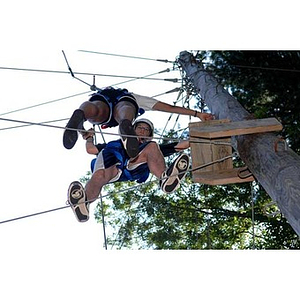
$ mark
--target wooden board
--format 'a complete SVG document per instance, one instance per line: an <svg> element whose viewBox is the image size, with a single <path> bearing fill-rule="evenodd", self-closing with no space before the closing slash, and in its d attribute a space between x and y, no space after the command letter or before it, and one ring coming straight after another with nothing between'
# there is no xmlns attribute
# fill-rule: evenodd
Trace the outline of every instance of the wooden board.
<svg viewBox="0 0 300 300"><path fill-rule="evenodd" d="M194 173L193 171L193 180L198 183L212 185L223 185L228 184L239 183L250 182L255 180L253 176L249 176L249 177L243 179L238 176L238 175L240 168L232 168L234 169L226 170L222 170L210 172Z"/></svg>
<svg viewBox="0 0 300 300"><path fill-rule="evenodd" d="M223 138L210 139L200 138L196 138L190 138L191 151L192 159L192 165L193 169L202 166L231 155L232 153L232 147L229 145L232 139L227 137ZM224 161L212 164L206 167L199 169L194 172L199 173L210 171L216 171L224 169L229 169L233 168L232 161L231 159L226 159ZM226 119L224 120L215 120L203 122L189 123L190 131L194 128L202 128L213 125L217 124L221 124L231 122Z"/></svg>
<svg viewBox="0 0 300 300"><path fill-rule="evenodd" d="M197 140L194 139L190 141L191 148L192 162L193 169L207 164L211 164L200 169L194 172L200 172L215 171L225 169L229 169L233 168L232 159L228 159L212 164L209 163L219 160L232 154L232 147L225 144L230 144L231 140L230 138L211 139L207 139L197 138ZM214 143L220 143L218 144L212 144Z"/></svg>
<svg viewBox="0 0 300 300"><path fill-rule="evenodd" d="M257 133L262 133L282 130L282 125L277 119L273 118L268 118L264 119L256 119L233 122L222 120L215 120L218 121L223 121L221 122L215 122L211 121L190 123L190 137L215 138L224 137Z"/></svg>

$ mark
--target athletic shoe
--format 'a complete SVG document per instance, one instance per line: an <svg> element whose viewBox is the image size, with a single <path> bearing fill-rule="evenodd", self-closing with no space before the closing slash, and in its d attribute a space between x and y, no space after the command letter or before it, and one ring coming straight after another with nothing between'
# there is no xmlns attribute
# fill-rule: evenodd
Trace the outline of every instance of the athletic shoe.
<svg viewBox="0 0 300 300"><path fill-rule="evenodd" d="M125 119L119 124L119 134L121 135L121 139L125 149L129 157L133 158L137 156L139 152L139 142L136 136L136 134L131 122L129 120ZM128 135L129 136L124 136L124 135Z"/></svg>
<svg viewBox="0 0 300 300"><path fill-rule="evenodd" d="M68 201L76 217L79 222L83 222L88 221L89 217L89 202L87 202L86 194L84 189L81 183L77 181L75 181L70 184L68 191Z"/></svg>
<svg viewBox="0 0 300 300"><path fill-rule="evenodd" d="M160 188L166 193L171 193L177 189L180 185L180 183L184 178L189 167L189 159L188 155L184 154L180 154L176 159L170 166L166 171L164 171L159 182Z"/></svg>
<svg viewBox="0 0 300 300"><path fill-rule="evenodd" d="M74 111L74 112L67 124L65 128L76 129L84 129L83 124L85 120L84 113L82 110L78 109ZM70 130L66 129L64 132L63 139L63 144L66 149L70 149L74 147L78 138L78 134L76 130Z"/></svg>

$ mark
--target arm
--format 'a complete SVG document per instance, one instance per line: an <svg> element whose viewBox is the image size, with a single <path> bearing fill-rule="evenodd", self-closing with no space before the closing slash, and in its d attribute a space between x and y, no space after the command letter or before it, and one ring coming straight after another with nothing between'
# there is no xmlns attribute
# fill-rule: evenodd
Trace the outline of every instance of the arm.
<svg viewBox="0 0 300 300"><path fill-rule="evenodd" d="M179 144L175 145L175 149L177 152L181 151L190 147L190 143L189 140L186 140L182 141L177 143Z"/></svg>
<svg viewBox="0 0 300 300"><path fill-rule="evenodd" d="M175 142L166 144L160 144L159 146L162 153L164 157L170 156L171 155L177 152L179 152L190 147L190 143L189 140L183 140L185 141L177 142L179 143Z"/></svg>
<svg viewBox="0 0 300 300"><path fill-rule="evenodd" d="M95 135L93 128L92 128L87 131L81 133L84 140L86 140L86 151L88 154L92 154L97 155L99 153L99 149L94 144L94 140L93 136Z"/></svg>
<svg viewBox="0 0 300 300"><path fill-rule="evenodd" d="M211 114L207 113L202 113L198 111L177 106L173 106L163 102L159 101L153 106L153 108L151 109L166 112L175 113L185 115L187 115L200 118L203 121L211 120L215 117Z"/></svg>
<svg viewBox="0 0 300 300"><path fill-rule="evenodd" d="M86 150L88 154L92 154L97 155L99 152L98 148L94 145L94 141L93 137L88 137L90 138L86 139Z"/></svg>

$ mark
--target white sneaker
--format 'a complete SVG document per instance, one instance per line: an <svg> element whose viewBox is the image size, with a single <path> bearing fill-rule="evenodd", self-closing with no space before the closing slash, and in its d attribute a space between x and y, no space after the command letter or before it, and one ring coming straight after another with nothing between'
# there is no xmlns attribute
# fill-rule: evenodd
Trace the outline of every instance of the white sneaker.
<svg viewBox="0 0 300 300"><path fill-rule="evenodd" d="M87 202L86 194L84 189L81 183L77 181L75 181L70 184L68 191L68 201L76 217L79 222L84 222L88 221L89 217L89 202Z"/></svg>
<svg viewBox="0 0 300 300"><path fill-rule="evenodd" d="M179 155L176 159L165 172L164 171L159 182L160 188L166 193L171 193L177 189L180 185L180 183L184 178L188 169L189 169L189 159L188 155L184 154Z"/></svg>

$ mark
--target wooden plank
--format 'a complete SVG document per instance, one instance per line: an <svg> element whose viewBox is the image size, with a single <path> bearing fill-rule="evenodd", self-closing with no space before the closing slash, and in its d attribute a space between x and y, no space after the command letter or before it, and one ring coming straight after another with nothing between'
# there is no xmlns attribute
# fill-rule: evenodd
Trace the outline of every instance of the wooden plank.
<svg viewBox="0 0 300 300"><path fill-rule="evenodd" d="M210 172L197 173L193 172L193 181L198 183L212 185L222 185L238 183L250 182L255 180L253 176L252 175L248 177L243 179L238 176L239 171L243 169L244 168L234 168L230 170L222 170Z"/></svg>
<svg viewBox="0 0 300 300"><path fill-rule="evenodd" d="M193 169L211 163L224 157L226 157L232 154L232 147L223 143L230 143L232 139L225 137L226 138L210 139L205 139L196 137L196 138L190 139L191 151L192 161L192 165ZM199 173L210 171L214 171L224 169L232 169L233 167L231 158L221 162L212 164L194 172ZM190 130L191 132L191 128L196 127L196 128L210 126L216 124L228 123L231 120L224 119L220 120L214 120L202 122L189 123ZM220 144L214 144L214 142L218 143Z"/></svg>
<svg viewBox="0 0 300 300"><path fill-rule="evenodd" d="M214 124L206 122L198 122L190 124L190 137L215 138L249 134L269 132L282 130L282 124L275 118L265 118L267 119L262 119L242 120L244 121L218 123Z"/></svg>
<svg viewBox="0 0 300 300"><path fill-rule="evenodd" d="M232 139L228 138L212 139L206 139L198 138L193 140L190 140L192 161L192 165L193 169L213 162L220 159L232 155L232 147L223 143L230 143ZM232 159L226 159L224 161L212 164L195 171L200 173L203 172L220 170L225 169L229 169L233 168ZM213 144L213 142L222 143L224 144Z"/></svg>

